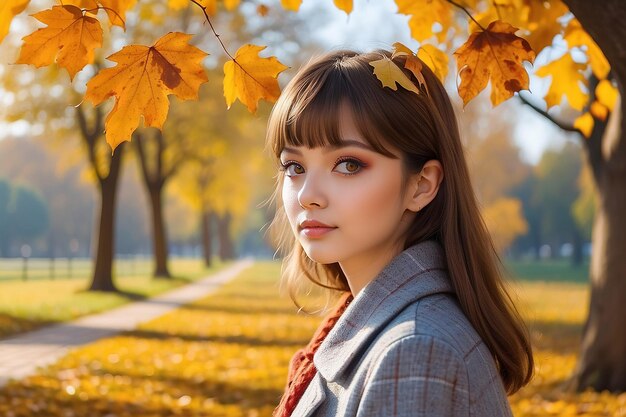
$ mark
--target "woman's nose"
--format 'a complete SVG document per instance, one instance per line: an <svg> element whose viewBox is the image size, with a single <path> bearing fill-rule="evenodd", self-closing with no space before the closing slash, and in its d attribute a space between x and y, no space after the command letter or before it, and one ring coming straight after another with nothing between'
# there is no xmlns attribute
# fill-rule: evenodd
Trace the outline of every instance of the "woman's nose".
<svg viewBox="0 0 626 417"><path fill-rule="evenodd" d="M298 201L301 207L305 209L316 208L322 208L326 207L328 203L326 194L323 188L322 181L315 175L311 175L311 173L307 173L306 179L303 183L301 188L298 193Z"/></svg>

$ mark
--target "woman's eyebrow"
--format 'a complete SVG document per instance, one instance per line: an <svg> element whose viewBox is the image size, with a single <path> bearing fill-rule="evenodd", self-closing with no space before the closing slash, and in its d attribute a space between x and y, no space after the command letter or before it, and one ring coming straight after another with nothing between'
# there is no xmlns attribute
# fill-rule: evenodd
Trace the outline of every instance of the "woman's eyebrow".
<svg viewBox="0 0 626 417"><path fill-rule="evenodd" d="M281 155L286 152L286 153L290 153L302 156L302 152L294 148L284 147L281 151L280 153Z"/></svg>
<svg viewBox="0 0 626 417"><path fill-rule="evenodd" d="M367 150L372 151L376 151L368 144L360 141L354 140L342 140L341 142L335 145L330 145L331 150L334 150L346 147L348 147L352 146L361 148Z"/></svg>
<svg viewBox="0 0 626 417"><path fill-rule="evenodd" d="M324 147L323 153L327 153L339 149L352 146L361 148L369 151L376 152L369 144L359 141L355 140L343 140L337 144L328 145ZM284 147L281 152L281 156L284 153L291 153L297 155L302 156L302 152L297 149L288 147Z"/></svg>

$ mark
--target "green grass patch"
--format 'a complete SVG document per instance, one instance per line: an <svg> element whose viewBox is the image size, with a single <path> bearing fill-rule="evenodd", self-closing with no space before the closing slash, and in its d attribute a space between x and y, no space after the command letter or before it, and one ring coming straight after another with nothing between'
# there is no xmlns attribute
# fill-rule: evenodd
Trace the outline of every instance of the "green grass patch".
<svg viewBox="0 0 626 417"><path fill-rule="evenodd" d="M582 283L589 283L589 263L585 262L578 266L573 266L569 260L522 261L512 261L506 260L504 264L507 274L516 280L527 281L563 282Z"/></svg>
<svg viewBox="0 0 626 417"><path fill-rule="evenodd" d="M174 279L153 279L148 271L137 273L139 266L131 267L126 265L126 274L122 268L114 280L121 293L92 292L86 291L90 281L87 275L74 278L61 277L53 279L41 278L27 281L15 280L0 281L0 338L33 329L49 323L66 321L90 314L97 313L117 307L131 301L156 295L198 279L214 272L224 266L217 261L212 268L206 268L200 259L172 259L169 270L174 274ZM148 270L148 260L141 268Z"/></svg>

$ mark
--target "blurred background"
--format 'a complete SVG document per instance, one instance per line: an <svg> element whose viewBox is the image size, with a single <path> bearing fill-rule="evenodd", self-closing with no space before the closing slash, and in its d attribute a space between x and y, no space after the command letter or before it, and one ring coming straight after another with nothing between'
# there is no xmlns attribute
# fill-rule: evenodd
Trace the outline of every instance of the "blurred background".
<svg viewBox="0 0 626 417"><path fill-rule="evenodd" d="M126 34L116 27L106 32L105 47L98 51L95 68L112 66L106 57L127 43L151 44L161 35L174 30L195 34L192 43L210 54L204 61L210 81L200 88L200 101L182 102L173 97L164 130L140 129L112 154L101 133L113 100L97 108L80 101L95 67L87 67L72 80L54 66L39 69L15 64L22 38L39 26L28 14L49 6L45 0L33 0L26 13L17 16L0 48L0 339L100 311L184 285L230 265L235 258L255 257L256 266L222 292L118 338L108 339L78 351L36 376L0 388L0 416L45 415L188 415L269 416L281 395L289 359L295 350L307 343L320 318L301 314L278 289L280 266L265 233L273 212L266 203L272 192L277 168L264 148L265 128L271 105L263 101L254 116L238 101L227 110L222 89L224 52L198 9L183 2L176 11L155 0L143 0L128 14ZM596 199L592 177L577 134L565 132L515 97L492 109L488 88L464 108L456 90L456 64L452 58L446 85L457 112L473 182L486 221L507 270L514 298L529 324L537 361L535 381L511 400L516 416L576 415L591 416L626 415L626 396L603 393L572 394L565 388L579 352L581 330L587 313L592 228ZM305 1L297 14L284 11L277 1L265 1L264 15L256 2L244 2L236 11L216 14L212 22L231 54L245 42L268 46L261 56L276 56L290 68L278 77L281 88L312 55L336 48L359 49L389 48L397 40L416 50L419 44L411 39L406 16L398 15L393 2L361 2L348 17L329 1ZM551 81L531 76L532 100L545 109L543 98ZM537 68L561 52L559 40L536 60ZM555 111L562 120L573 121L577 113L565 105Z"/></svg>

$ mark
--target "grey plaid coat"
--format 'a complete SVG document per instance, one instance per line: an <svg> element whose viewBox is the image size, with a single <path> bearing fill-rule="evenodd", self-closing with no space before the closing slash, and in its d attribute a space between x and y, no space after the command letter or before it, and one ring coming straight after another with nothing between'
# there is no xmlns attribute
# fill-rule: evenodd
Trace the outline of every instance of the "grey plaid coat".
<svg viewBox="0 0 626 417"><path fill-rule="evenodd" d="M447 276L443 248L433 240L411 247L394 258L384 270L357 295L328 335L314 356L317 372L294 410L292 417L361 417L422 416L426 417L455 416L499 417L512 415L505 391L491 354L458 306L451 284Z"/></svg>

